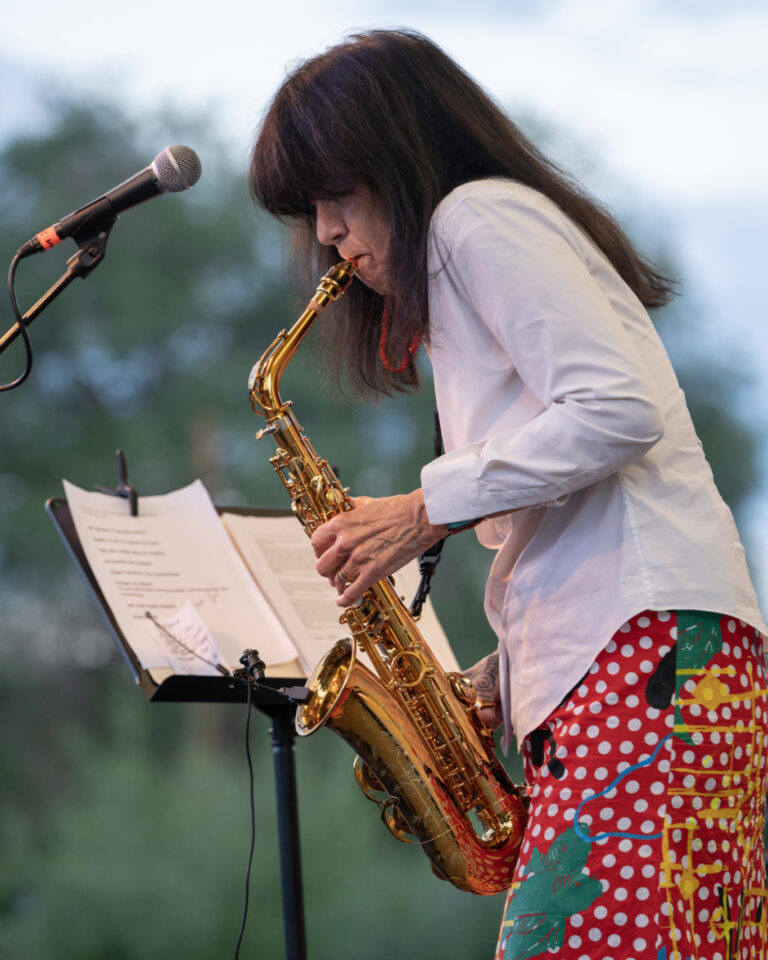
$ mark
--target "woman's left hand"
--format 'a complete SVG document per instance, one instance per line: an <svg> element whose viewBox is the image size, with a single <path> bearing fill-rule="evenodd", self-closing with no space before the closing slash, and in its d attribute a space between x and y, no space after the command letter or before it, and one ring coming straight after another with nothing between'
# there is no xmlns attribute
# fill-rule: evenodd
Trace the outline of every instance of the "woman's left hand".
<svg viewBox="0 0 768 960"><path fill-rule="evenodd" d="M492 730L496 730L503 722L503 714L500 699L499 666L499 651L496 650L471 667L462 672L472 681L479 701L483 704L478 711L479 718Z"/></svg>
<svg viewBox="0 0 768 960"><path fill-rule="evenodd" d="M418 489L409 494L382 498L357 497L353 501L353 509L339 514L317 529L310 539L317 559L316 570L336 587L339 593L337 605L347 607L355 604L372 584L397 570L447 534L449 530L443 525L432 525L428 520L422 491Z"/></svg>

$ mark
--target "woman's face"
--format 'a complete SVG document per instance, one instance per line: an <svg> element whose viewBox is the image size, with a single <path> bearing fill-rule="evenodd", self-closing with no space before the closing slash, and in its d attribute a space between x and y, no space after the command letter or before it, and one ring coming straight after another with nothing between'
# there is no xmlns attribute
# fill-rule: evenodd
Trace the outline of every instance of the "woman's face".
<svg viewBox="0 0 768 960"><path fill-rule="evenodd" d="M355 259L358 263L357 276L367 285L379 293L386 294L390 292L388 288L388 256L390 229L380 201L368 187L360 185L350 193L338 198L316 201L316 232L318 241L322 244L336 247L342 260Z"/></svg>

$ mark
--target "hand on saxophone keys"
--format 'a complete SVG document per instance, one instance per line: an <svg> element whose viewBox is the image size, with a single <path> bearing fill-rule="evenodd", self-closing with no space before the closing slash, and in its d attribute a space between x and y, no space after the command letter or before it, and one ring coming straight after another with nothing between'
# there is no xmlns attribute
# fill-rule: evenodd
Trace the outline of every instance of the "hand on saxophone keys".
<svg viewBox="0 0 768 960"><path fill-rule="evenodd" d="M356 497L352 501L352 510L343 511L315 530L311 538L317 561L316 570L338 590L337 605L344 608L354 605L373 584L392 574L448 533L447 527L432 525L428 520L421 489L406 495L381 498Z"/></svg>

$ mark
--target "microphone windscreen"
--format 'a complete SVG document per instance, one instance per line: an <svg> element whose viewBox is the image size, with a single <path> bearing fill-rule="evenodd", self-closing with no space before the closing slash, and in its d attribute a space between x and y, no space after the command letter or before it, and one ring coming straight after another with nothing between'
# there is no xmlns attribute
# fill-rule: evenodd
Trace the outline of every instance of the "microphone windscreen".
<svg viewBox="0 0 768 960"><path fill-rule="evenodd" d="M178 192L190 188L198 181L201 173L201 164L197 153L186 145L175 145L164 149L151 164L152 169L163 191Z"/></svg>

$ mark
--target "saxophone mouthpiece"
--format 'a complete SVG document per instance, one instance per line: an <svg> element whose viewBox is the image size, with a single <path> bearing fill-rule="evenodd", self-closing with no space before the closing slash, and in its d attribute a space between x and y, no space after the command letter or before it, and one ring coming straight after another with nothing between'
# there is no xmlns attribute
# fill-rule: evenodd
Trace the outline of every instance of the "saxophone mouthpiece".
<svg viewBox="0 0 768 960"><path fill-rule="evenodd" d="M310 306L320 314L330 303L336 300L344 294L351 284L357 267L356 258L340 262L330 269L322 278L318 286L314 297L310 302Z"/></svg>

